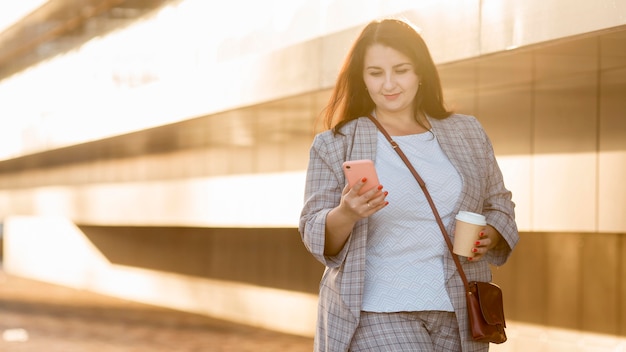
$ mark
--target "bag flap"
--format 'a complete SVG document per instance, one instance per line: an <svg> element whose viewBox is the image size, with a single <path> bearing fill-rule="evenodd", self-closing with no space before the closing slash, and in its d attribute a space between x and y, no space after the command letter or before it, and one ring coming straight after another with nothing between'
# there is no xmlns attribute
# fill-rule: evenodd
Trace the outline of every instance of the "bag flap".
<svg viewBox="0 0 626 352"><path fill-rule="evenodd" d="M487 323L491 325L502 324L506 327L505 322L503 306L503 298L501 289L495 284L488 282L475 282L478 297L483 317Z"/></svg>

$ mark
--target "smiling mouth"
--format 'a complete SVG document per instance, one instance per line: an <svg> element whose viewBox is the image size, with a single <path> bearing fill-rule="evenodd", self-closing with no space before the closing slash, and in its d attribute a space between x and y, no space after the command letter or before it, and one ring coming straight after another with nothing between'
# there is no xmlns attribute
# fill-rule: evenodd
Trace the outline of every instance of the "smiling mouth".
<svg viewBox="0 0 626 352"><path fill-rule="evenodd" d="M393 100L400 96L400 93L395 93L397 94L384 94L384 96L386 99Z"/></svg>

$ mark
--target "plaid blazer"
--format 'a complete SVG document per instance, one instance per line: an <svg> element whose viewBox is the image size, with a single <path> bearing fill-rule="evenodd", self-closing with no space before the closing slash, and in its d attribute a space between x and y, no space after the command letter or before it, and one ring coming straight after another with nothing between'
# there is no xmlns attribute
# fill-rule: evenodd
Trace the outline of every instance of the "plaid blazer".
<svg viewBox="0 0 626 352"><path fill-rule="evenodd" d="M320 285L318 308L318 318L315 339L315 351L347 351L359 321L364 279L368 218L362 219L355 226L343 249L336 256L328 257L324 255L325 218L329 211L338 205L345 182L342 165L345 160L376 159L377 128L369 119L362 117L346 124L338 135L329 130L316 135L311 148L305 188L305 198L299 225L299 230L305 247L319 261L326 266ZM428 118L434 132L441 147L461 176L463 184L461 193L454 211L464 210L485 214L488 223L502 234L504 240L481 260L477 262L470 262L463 257L459 257L469 280L490 281L492 277L489 264L500 265L505 263L519 238L514 216L514 204L511 199L511 192L506 189L489 139L479 122L472 116L455 114L443 120ZM447 291L454 307L460 329L463 351L488 351L488 343L473 342L469 333L464 288L450 253L446 252L444 264ZM447 230L452 238L455 226L453 221Z"/></svg>

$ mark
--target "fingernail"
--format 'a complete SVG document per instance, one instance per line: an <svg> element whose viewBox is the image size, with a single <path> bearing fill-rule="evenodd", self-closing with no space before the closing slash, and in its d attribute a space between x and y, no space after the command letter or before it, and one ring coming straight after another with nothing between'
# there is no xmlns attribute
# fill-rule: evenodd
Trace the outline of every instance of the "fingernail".
<svg viewBox="0 0 626 352"><path fill-rule="evenodd" d="M382 190L383 188L382 184L381 186L380 184L378 187L378 190Z"/></svg>
<svg viewBox="0 0 626 352"><path fill-rule="evenodd" d="M366 182L367 180L367 179L365 176L363 179L362 177L362 182Z"/></svg>
<svg viewBox="0 0 626 352"><path fill-rule="evenodd" d="M384 194L386 197L388 195L388 191L385 191Z"/></svg>
<svg viewBox="0 0 626 352"><path fill-rule="evenodd" d="M390 203L387 201L386 200L385 205L388 205Z"/></svg>
<svg viewBox="0 0 626 352"><path fill-rule="evenodd" d="M468 261L472 261L473 259L473 257L468 257Z"/></svg>
<svg viewBox="0 0 626 352"><path fill-rule="evenodd" d="M477 241L475 243L476 246L480 245L480 243L481 242Z"/></svg>
<svg viewBox="0 0 626 352"><path fill-rule="evenodd" d="M473 253L477 253L478 251L478 249L474 248L472 250Z"/></svg>
<svg viewBox="0 0 626 352"><path fill-rule="evenodd" d="M484 232L481 231L479 235L481 237L485 236L484 235Z"/></svg>

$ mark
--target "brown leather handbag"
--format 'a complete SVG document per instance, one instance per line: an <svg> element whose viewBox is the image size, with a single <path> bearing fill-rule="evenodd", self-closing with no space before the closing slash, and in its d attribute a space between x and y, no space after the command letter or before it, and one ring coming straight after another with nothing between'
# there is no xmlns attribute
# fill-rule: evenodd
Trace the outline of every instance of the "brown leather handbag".
<svg viewBox="0 0 626 352"><path fill-rule="evenodd" d="M466 297L470 327L473 339L477 341L488 342L499 344L505 342L507 339L504 328L506 327L504 315L502 292L499 286L490 282L470 281L466 287L470 287L466 292Z"/></svg>
<svg viewBox="0 0 626 352"><path fill-rule="evenodd" d="M506 324L505 323L502 292L499 286L491 282L468 281L457 255L453 253L453 246L433 201L426 187L425 183L414 168L399 146L391 137L377 120L373 116L368 116L386 138L412 173L424 193L429 204L434 214L455 264L465 287L469 324L473 340L498 344L505 342L507 338L505 331Z"/></svg>

